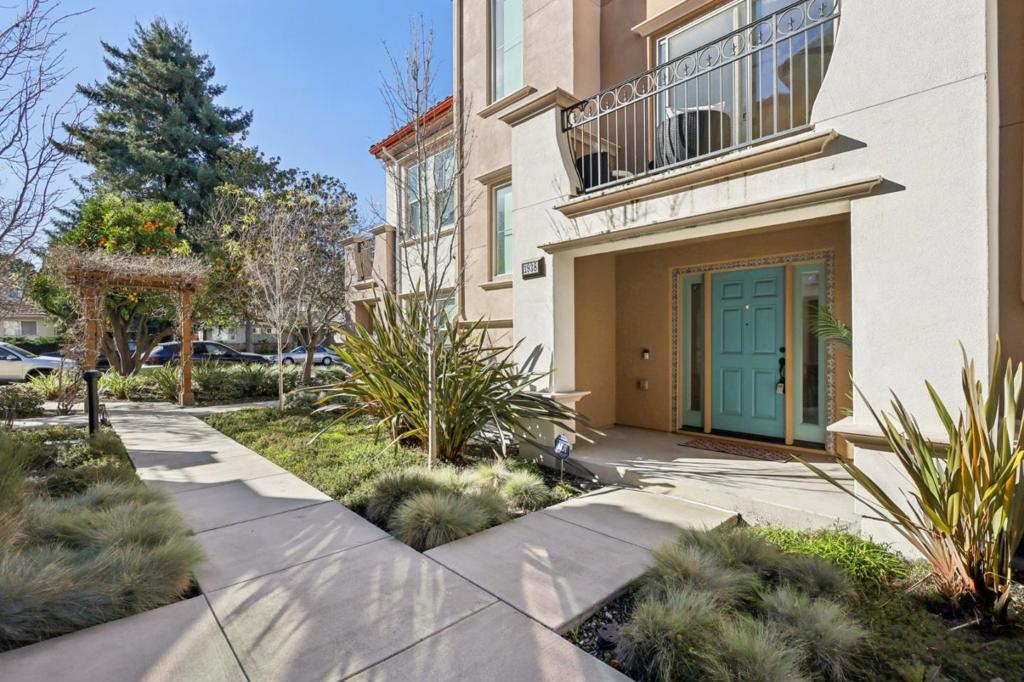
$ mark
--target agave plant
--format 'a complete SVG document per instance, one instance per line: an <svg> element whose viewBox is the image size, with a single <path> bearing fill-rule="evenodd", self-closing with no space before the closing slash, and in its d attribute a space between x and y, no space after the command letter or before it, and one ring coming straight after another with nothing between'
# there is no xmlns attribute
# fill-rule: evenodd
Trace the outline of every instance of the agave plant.
<svg viewBox="0 0 1024 682"><path fill-rule="evenodd" d="M534 351L521 367L512 359L520 344L507 348L490 347L480 322L460 323L433 315L428 305L416 298L401 302L388 293L374 309L371 332L365 327L339 331L343 338L335 349L351 369L351 375L326 389L320 410L343 412L345 417L358 414L371 416L392 441L426 441L428 432L427 337L428 325L437 325L440 339L437 361L436 403L439 460L458 460L470 439L496 433L494 449L503 450L510 437L517 437L544 449L550 445L538 441L529 430L538 422L548 422L573 433L580 415L573 409L533 389L534 385L545 382L547 375L534 369L540 352Z"/></svg>
<svg viewBox="0 0 1024 682"><path fill-rule="evenodd" d="M975 365L963 350L962 384L966 405L955 420L930 383L926 383L934 408L948 436L944 459L935 455L943 449L924 437L917 421L895 394L892 401L894 416L878 413L868 405L910 484L906 504L894 499L854 463L840 462L868 495L858 495L818 468L805 462L815 473L854 496L887 521L929 561L938 590L956 606L973 606L985 622L1006 623L1011 597L1012 574L1011 561L1024 536L1024 450L1021 444L1024 370L1020 364L1003 363L998 341L991 373L992 382L987 391L976 377Z"/></svg>

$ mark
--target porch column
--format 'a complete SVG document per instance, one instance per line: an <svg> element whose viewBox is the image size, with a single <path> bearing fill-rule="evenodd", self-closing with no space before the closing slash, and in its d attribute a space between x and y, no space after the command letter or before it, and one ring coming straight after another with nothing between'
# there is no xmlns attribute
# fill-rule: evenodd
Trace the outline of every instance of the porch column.
<svg viewBox="0 0 1024 682"><path fill-rule="evenodd" d="M190 290L183 290L180 295L179 313L181 322L181 348L180 352L181 362L181 388L179 396L179 404L183 406L195 404L195 400L192 388L192 326L191 317L192 313L191 294Z"/></svg>

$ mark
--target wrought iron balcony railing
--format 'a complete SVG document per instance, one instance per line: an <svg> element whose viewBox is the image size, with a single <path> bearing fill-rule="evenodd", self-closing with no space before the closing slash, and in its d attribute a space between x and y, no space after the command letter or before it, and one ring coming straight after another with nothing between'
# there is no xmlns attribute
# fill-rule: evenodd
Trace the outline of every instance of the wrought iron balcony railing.
<svg viewBox="0 0 1024 682"><path fill-rule="evenodd" d="M584 193L665 171L778 137L807 126L831 57L840 15L840 0L802 0L758 19L680 56L660 55L667 58L654 68L565 109L562 123Z"/></svg>

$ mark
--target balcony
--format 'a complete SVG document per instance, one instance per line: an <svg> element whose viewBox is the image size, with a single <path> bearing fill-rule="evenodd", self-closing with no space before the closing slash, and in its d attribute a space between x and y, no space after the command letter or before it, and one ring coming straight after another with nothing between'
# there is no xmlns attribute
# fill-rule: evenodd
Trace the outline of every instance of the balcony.
<svg viewBox="0 0 1024 682"><path fill-rule="evenodd" d="M650 70L573 105L563 112L563 127L576 167L582 192L589 193L675 169L736 150L763 143L809 127L810 113L830 63L840 15L840 0L802 0L761 17L696 48L674 57L671 43L659 42L659 64ZM740 2L715 18L719 22L738 22L748 5ZM753 12L766 3L755 3Z"/></svg>

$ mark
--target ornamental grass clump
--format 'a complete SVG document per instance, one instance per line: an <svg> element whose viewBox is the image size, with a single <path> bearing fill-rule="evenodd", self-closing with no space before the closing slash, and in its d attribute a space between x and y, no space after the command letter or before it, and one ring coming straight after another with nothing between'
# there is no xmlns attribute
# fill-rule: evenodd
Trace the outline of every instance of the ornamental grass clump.
<svg viewBox="0 0 1024 682"><path fill-rule="evenodd" d="M653 556L654 562L644 578L645 589L650 593L681 588L690 588L704 592L725 607L754 597L758 585L757 574L744 567L726 567L715 555L695 546L689 546L676 543L669 543L655 549Z"/></svg>
<svg viewBox="0 0 1024 682"><path fill-rule="evenodd" d="M779 629L773 624L742 616L724 622L719 638L714 642L714 654L706 670L706 676L700 679L712 682L803 682L811 679L801 670L805 651L787 639Z"/></svg>
<svg viewBox="0 0 1024 682"><path fill-rule="evenodd" d="M509 348L492 348L480 321L466 323L437 316L419 296L401 302L387 293L373 311L372 324L339 331L344 339L335 349L351 369L351 375L326 389L322 410L347 415L371 416L380 432L393 442L408 441L426 444L428 440L430 404L436 408L437 457L442 461L458 461L472 439L502 455L510 434L546 451L552 446L531 436L531 427L542 421L573 433L580 417L576 411L533 387L547 384L547 374L534 370L540 355L538 348L522 366L513 359L520 352L518 343ZM435 356L437 382L432 393L428 384L429 347L425 340L437 336Z"/></svg>
<svg viewBox="0 0 1024 682"><path fill-rule="evenodd" d="M1024 422L1024 366L1003 361L998 341L991 371L992 382L986 391L963 348L962 387L965 405L955 418L930 383L926 383L936 414L946 433L948 446L940 446L926 439L918 423L895 394L891 403L894 415L876 412L865 400L908 482L906 498L894 498L855 463L839 461L865 494L850 490L845 485L813 464L805 463L815 473L851 495L887 522L929 562L935 586L954 608L974 611L983 626L1007 624L1013 591L1012 559L1024 536L1024 444L1021 439Z"/></svg>
<svg viewBox="0 0 1024 682"><path fill-rule="evenodd" d="M442 487L426 468L411 467L399 471L384 473L375 480L366 502L365 515L369 521L385 527L399 505L408 498L419 493L443 490Z"/></svg>
<svg viewBox="0 0 1024 682"><path fill-rule="evenodd" d="M551 491L540 476L531 472L523 471L515 471L509 473L502 484L500 490L502 495L514 509L523 512L533 511L544 507L551 501Z"/></svg>
<svg viewBox="0 0 1024 682"><path fill-rule="evenodd" d="M726 528L709 531L689 530L654 550L653 564L639 584L615 656L621 660L625 671L641 682L674 682L678 680L706 680L764 682L799 682L803 680L842 682L851 677L851 670L864 654L868 632L839 604L853 595L840 568L819 557L784 553L747 528Z"/></svg>
<svg viewBox="0 0 1024 682"><path fill-rule="evenodd" d="M102 431L91 439L78 430L59 428L20 431L0 437L0 650L9 649L160 606L180 598L193 588L193 569L202 559L201 549L167 494L143 486L135 475L121 442L112 432Z"/></svg>
<svg viewBox="0 0 1024 682"><path fill-rule="evenodd" d="M846 681L851 664L863 647L867 632L847 615L844 609L835 602L821 599L813 599L791 588L780 588L763 596L760 609L766 619L779 625L789 640L799 645L807 654L811 663L810 668L833 682Z"/></svg>
<svg viewBox="0 0 1024 682"><path fill-rule="evenodd" d="M619 651L623 666L642 680L658 681L681 680L703 680L708 657L723 624L721 606L709 593L685 588L669 588L657 598L650 596L641 598L636 605L629 621L622 627Z"/></svg>
<svg viewBox="0 0 1024 682"><path fill-rule="evenodd" d="M401 541L421 552L481 531L489 525L488 511L475 497L440 491L418 493L407 499L397 508L390 521L391 532Z"/></svg>

